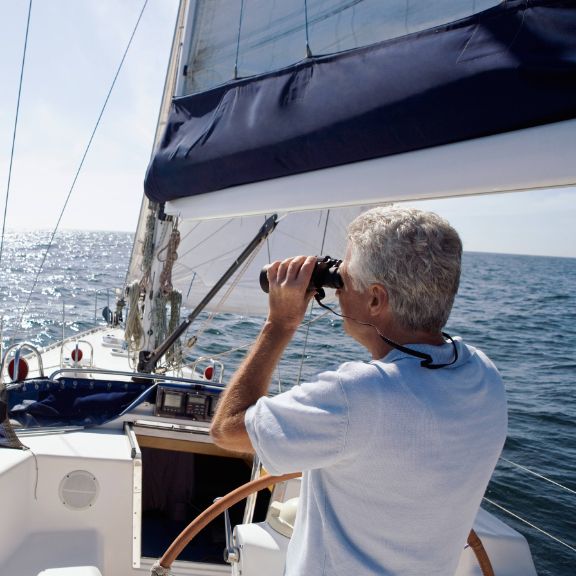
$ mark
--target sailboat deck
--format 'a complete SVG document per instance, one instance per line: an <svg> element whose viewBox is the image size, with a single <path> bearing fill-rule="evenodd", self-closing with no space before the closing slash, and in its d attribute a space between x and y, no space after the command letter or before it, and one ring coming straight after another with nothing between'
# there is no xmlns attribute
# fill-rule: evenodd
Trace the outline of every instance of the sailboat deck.
<svg viewBox="0 0 576 576"><path fill-rule="evenodd" d="M42 361L45 375L49 376L54 372L62 368L87 368L91 365L96 368L122 372L130 372L134 370L129 361L127 350L118 345L110 345L114 341L122 342L124 338L124 329L107 327L100 327L69 338L59 343L42 350ZM33 354L28 354L27 358L30 365L30 376L39 376L37 357ZM71 355L77 344L83 354L81 361L76 365L71 359ZM93 353L92 361L90 362L91 353Z"/></svg>

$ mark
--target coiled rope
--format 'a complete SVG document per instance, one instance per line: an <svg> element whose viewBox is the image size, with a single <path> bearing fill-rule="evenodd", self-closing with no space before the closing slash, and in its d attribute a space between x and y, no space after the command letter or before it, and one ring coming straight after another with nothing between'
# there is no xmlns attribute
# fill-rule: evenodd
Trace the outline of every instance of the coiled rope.
<svg viewBox="0 0 576 576"><path fill-rule="evenodd" d="M131 350L139 350L143 344L144 334L141 318L140 307L140 302L141 290L139 282L136 281L127 288L127 293L129 300L129 308L125 330L124 337L128 345Z"/></svg>
<svg viewBox="0 0 576 576"><path fill-rule="evenodd" d="M159 251L157 257L160 262L164 262L164 265L160 275L160 289L167 298L173 292L172 277L172 272L174 264L178 257L177 249L180 243L180 233L177 228L177 222L176 222L171 233L170 237L166 246ZM160 256L165 253L164 261Z"/></svg>
<svg viewBox="0 0 576 576"><path fill-rule="evenodd" d="M156 221L155 215L153 211L151 211L148 216L146 222L146 226L142 248L142 262L141 266L142 278L140 282L141 289L145 289L149 283L154 252L154 237Z"/></svg>
<svg viewBox="0 0 576 576"><path fill-rule="evenodd" d="M167 297L159 290L153 294L152 317L151 327L154 338L154 343L153 347L156 348L159 344L163 342L166 336L167 327L166 308Z"/></svg>

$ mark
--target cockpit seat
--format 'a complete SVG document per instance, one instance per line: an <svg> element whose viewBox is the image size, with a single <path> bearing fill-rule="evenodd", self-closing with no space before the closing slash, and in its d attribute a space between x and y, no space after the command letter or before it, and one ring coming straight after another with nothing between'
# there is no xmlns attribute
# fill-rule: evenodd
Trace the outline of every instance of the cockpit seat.
<svg viewBox="0 0 576 576"><path fill-rule="evenodd" d="M93 566L77 566L73 567L57 568L52 568L44 570L36 576L102 576L102 575L99 569Z"/></svg>

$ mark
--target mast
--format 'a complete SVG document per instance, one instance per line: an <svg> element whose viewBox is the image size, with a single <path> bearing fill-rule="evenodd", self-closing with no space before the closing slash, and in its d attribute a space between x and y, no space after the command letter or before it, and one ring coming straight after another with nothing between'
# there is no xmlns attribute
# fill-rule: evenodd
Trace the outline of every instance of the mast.
<svg viewBox="0 0 576 576"><path fill-rule="evenodd" d="M160 242L169 237L172 226L172 217L165 217L163 210L163 204L152 202L144 194L129 266L129 273L136 266L147 275L148 281L141 284L144 306L144 312L142 320L144 339L140 350L147 351L155 350L157 336L153 329L154 305L154 295L159 288L160 275L163 264L156 257ZM176 21L169 60L151 155L153 157L159 145L168 118L171 102L175 92L186 21L189 5L189 0L180 0ZM144 259L141 253L144 245L148 242L152 243L154 252L149 270L143 271ZM145 237L151 234L151 238Z"/></svg>

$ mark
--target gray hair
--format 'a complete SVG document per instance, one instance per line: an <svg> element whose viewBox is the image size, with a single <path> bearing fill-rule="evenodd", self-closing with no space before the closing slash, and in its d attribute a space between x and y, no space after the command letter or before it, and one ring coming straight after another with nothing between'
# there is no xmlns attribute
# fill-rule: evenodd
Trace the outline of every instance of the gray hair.
<svg viewBox="0 0 576 576"><path fill-rule="evenodd" d="M374 208L358 216L348 227L348 237L351 250L348 271L356 289L366 289L370 284L379 283L387 289L391 310L398 323L405 328L432 333L440 331L447 322L459 284L461 266L462 244L458 234L447 221L433 213L402 207L393 206Z"/></svg>

